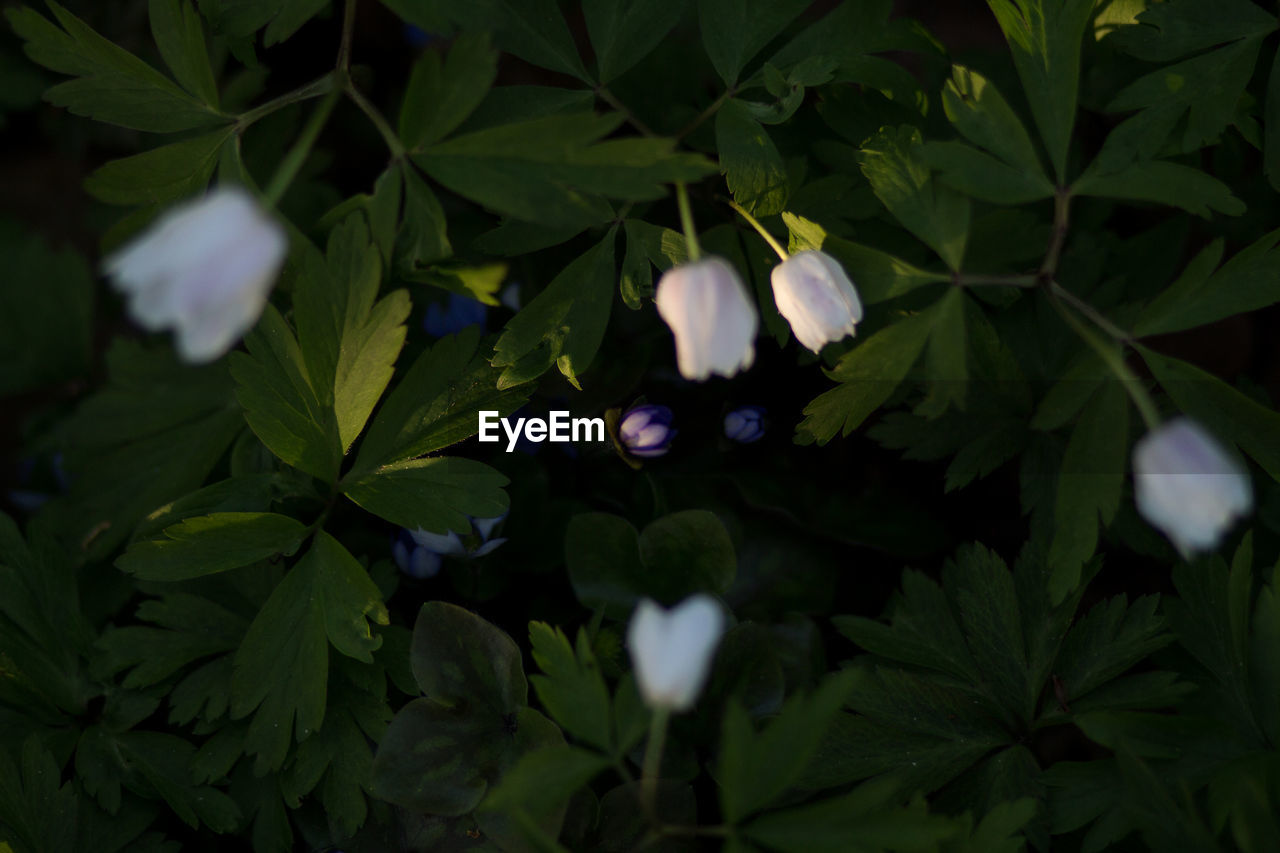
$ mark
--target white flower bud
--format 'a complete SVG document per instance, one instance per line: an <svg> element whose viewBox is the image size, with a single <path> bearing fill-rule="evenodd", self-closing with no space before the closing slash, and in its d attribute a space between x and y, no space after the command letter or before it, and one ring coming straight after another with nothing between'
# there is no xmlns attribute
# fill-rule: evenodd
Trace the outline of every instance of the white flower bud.
<svg viewBox="0 0 1280 853"><path fill-rule="evenodd" d="M1252 488L1248 475L1214 438L1195 422L1185 417L1177 417L1154 430L1135 443L1133 454L1135 502L1144 518L1168 537L1183 556L1189 559L1195 552L1212 549L1237 519L1249 513L1252 507Z"/></svg>
<svg viewBox="0 0 1280 853"><path fill-rule="evenodd" d="M682 712L692 707L707 678L718 642L724 630L725 616L719 604L708 595L698 594L688 598L669 611L648 599L641 600L633 615L628 630L628 644L641 696L651 708Z"/></svg>
<svg viewBox="0 0 1280 853"><path fill-rule="evenodd" d="M842 266L833 258L821 251L806 250L794 254L787 260L773 268L771 275L773 294L779 312L789 323L797 339L805 347L817 354L826 344L854 334L856 324L862 320L863 310L857 292Z"/></svg>
<svg viewBox="0 0 1280 853"><path fill-rule="evenodd" d="M289 242L282 227L269 217L248 193L238 188L225 188L174 207L157 219L145 232L104 260L104 266L116 289L126 296L129 315L147 330L175 329L176 347L183 360L206 363L223 355L256 323L286 255Z"/></svg>
<svg viewBox="0 0 1280 853"><path fill-rule="evenodd" d="M685 378L703 381L713 373L727 377L750 367L754 359L754 344L758 323L757 311L737 273L725 262L717 257L673 267L662 276L656 289L655 302L661 316L671 329L675 338L679 370Z"/></svg>

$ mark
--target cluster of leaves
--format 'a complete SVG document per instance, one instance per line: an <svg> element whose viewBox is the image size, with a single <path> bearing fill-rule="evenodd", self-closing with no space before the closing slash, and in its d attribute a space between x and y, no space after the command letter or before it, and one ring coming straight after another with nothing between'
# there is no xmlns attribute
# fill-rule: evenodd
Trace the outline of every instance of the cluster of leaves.
<svg viewBox="0 0 1280 853"><path fill-rule="evenodd" d="M955 62L920 24L892 17L890 0L837 3L829 12L804 0L383 0L379 15L446 37L419 53L394 92L390 119L364 93L371 71L352 64L355 2L344 2L337 66L294 91L266 97L273 49L332 5L321 0L149 0L150 39L135 53L53 1L6 15L29 59L60 78L44 95L67 112L132 132L160 136L143 150L97 167L84 184L92 198L125 211L101 238L106 250L213 181L256 187L296 173L278 210L290 226L291 254L273 298L241 351L199 368L179 364L166 346L119 338L106 353L105 382L33 426L29 448L65 468L68 483L25 526L0 515L0 851L223 849L229 836L259 851L727 849L728 851L940 851L942 853L1146 844L1159 850L1280 849L1280 607L1276 570L1258 571L1275 549L1280 418L1257 387L1237 387L1165 352L1166 337L1280 302L1280 232L1267 232L1280 185L1280 62L1274 10L1248 0L1095 3L1093 0L987 0L1009 52ZM757 295L773 359L790 348L768 284L772 255L718 198L725 193L796 250L821 249L849 270L868 309L857 335L820 358L835 386L774 416L824 467L839 467L838 442L865 426L865 434L909 460L946 461L945 490L1016 465L1028 541L1013 569L983 545L962 545L938 578L908 569L882 619L844 580L855 543L899 562L951 550L948 534L889 490L814 489L784 461L759 476L707 477L697 465L552 500L544 462L471 459L478 410L502 413L573 393L575 411L603 411L662 378L670 353L654 346L653 275L687 259L670 184L688 183L707 248L743 270ZM1260 468L1263 515L1228 567L1218 558L1176 566L1174 594L1100 597L1101 550L1110 542L1168 566L1173 551L1137 520L1126 494L1127 454L1138 429L1126 391L1158 388L1159 406L1193 415ZM93 303L89 265L0 222L0 245L16 285L3 293L0 394L68 387L92 374ZM622 649L625 620L642 596L670 605L696 591L718 595L735 615L696 713L675 721L649 811L639 781L650 719ZM458 572L451 593L480 605L514 589L536 673L527 676L521 642L471 611L399 579L385 543L395 527L469 534L473 519L523 501L510 540L535 543L502 570ZM313 100L344 96L368 117L388 155L344 196L328 177L329 151L290 147ZM446 293L495 306L509 272L520 270L525 304L496 332L423 339L411 317ZM0 51L0 109L30 110L32 65ZM512 85L501 72L519 63L550 73ZM795 356L788 369L816 373L814 358Z"/></svg>

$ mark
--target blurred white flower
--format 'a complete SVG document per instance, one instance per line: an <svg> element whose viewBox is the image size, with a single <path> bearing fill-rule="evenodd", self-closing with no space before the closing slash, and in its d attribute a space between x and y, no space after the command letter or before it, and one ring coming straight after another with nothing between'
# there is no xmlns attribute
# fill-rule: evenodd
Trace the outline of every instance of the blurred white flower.
<svg viewBox="0 0 1280 853"><path fill-rule="evenodd" d="M854 334L856 324L862 320L863 309L855 288L842 266L835 259L820 251L806 250L791 255L787 260L773 268L771 275L773 294L779 312L789 323L797 339L805 347L817 354L826 344Z"/></svg>
<svg viewBox="0 0 1280 853"><path fill-rule="evenodd" d="M727 377L750 367L754 359L754 344L758 323L758 314L738 274L724 261L718 258L707 259L674 267L663 275L656 289L655 302L660 315L671 329L675 338L679 370L685 378L703 381L713 373Z"/></svg>
<svg viewBox="0 0 1280 853"><path fill-rule="evenodd" d="M244 189L232 187L214 190L200 199L185 202L166 211L143 233L103 261L116 289L126 296L129 315L147 330L175 329L177 353L188 362L208 362L225 354L257 321L287 253L288 241L285 232Z"/></svg>
<svg viewBox="0 0 1280 853"><path fill-rule="evenodd" d="M725 617L720 605L708 595L698 594L688 598L670 610L665 610L650 599L643 599L636 608L628 628L628 643L639 690L646 704L653 708L681 712L692 707L707 678L718 642L724 630Z"/></svg>
<svg viewBox="0 0 1280 853"><path fill-rule="evenodd" d="M1146 435L1135 444L1133 455L1135 502L1144 518L1168 537L1183 556L1189 559L1195 552L1213 549L1236 520L1251 511L1253 497L1249 476L1211 435L1189 418L1179 417L1169 421Z"/></svg>

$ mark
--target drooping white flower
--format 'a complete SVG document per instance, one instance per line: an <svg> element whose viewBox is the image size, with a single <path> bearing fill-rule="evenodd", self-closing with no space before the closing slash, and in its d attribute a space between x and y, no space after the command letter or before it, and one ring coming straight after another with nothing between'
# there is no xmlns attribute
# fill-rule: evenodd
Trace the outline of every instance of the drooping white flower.
<svg viewBox="0 0 1280 853"><path fill-rule="evenodd" d="M725 627L725 617L720 605L708 595L698 594L688 598L668 611L646 598L637 606L628 628L628 643L639 690L644 701L652 708L680 712L692 707L707 678L717 645Z"/></svg>
<svg viewBox="0 0 1280 853"><path fill-rule="evenodd" d="M287 253L288 241L284 229L267 215L247 191L233 187L214 190L204 197L177 205L158 218L145 232L104 260L104 268L114 285L126 298L129 315L147 330L175 329L177 353L188 362L208 362L223 355L257 322Z"/></svg>
<svg viewBox="0 0 1280 853"><path fill-rule="evenodd" d="M679 370L685 378L703 381L713 373L728 377L751 366L754 359L754 341L758 325L758 314L739 276L725 261L715 257L674 267L661 277L655 293L655 302L660 315L671 329L675 338Z"/></svg>
<svg viewBox="0 0 1280 853"><path fill-rule="evenodd" d="M1168 537L1183 556L1189 559L1195 552L1213 549L1236 520L1251 511L1253 496L1249 476L1207 431L1189 418L1179 417L1169 421L1146 435L1135 444L1133 455L1135 502L1144 518Z"/></svg>
<svg viewBox="0 0 1280 853"><path fill-rule="evenodd" d="M854 285L839 262L825 253L815 250L806 250L791 255L787 260L773 268L771 275L772 290L779 313L788 321L798 341L806 348L816 353L826 344L854 334L856 324L862 320L863 309Z"/></svg>

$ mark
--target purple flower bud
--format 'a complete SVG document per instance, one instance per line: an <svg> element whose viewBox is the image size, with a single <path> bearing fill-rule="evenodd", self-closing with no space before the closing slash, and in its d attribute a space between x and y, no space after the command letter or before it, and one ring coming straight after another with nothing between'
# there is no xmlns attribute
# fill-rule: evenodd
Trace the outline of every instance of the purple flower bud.
<svg viewBox="0 0 1280 853"><path fill-rule="evenodd" d="M402 572L417 579L425 579L433 577L440 571L443 557L424 546L417 543L411 531L401 528L393 539L392 554L395 563Z"/></svg>
<svg viewBox="0 0 1280 853"><path fill-rule="evenodd" d="M626 412L619 425L619 438L630 454L643 458L651 458L665 455L668 451L672 440L678 432L670 427L674 418L672 410L666 406L651 404L634 406Z"/></svg>
<svg viewBox="0 0 1280 853"><path fill-rule="evenodd" d="M506 513L500 516L489 518L470 518L471 530L462 536L452 530L439 534L420 528L413 530L401 528L393 539L392 556L400 570L414 578L423 579L433 577L439 572L444 558L449 557L469 560L486 555L507 541L505 537L494 537L497 528L506 517Z"/></svg>
<svg viewBox="0 0 1280 853"><path fill-rule="evenodd" d="M749 405L737 408L727 414L724 420L724 432L727 438L740 443L745 444L756 442L764 436L766 411L762 406Z"/></svg>

